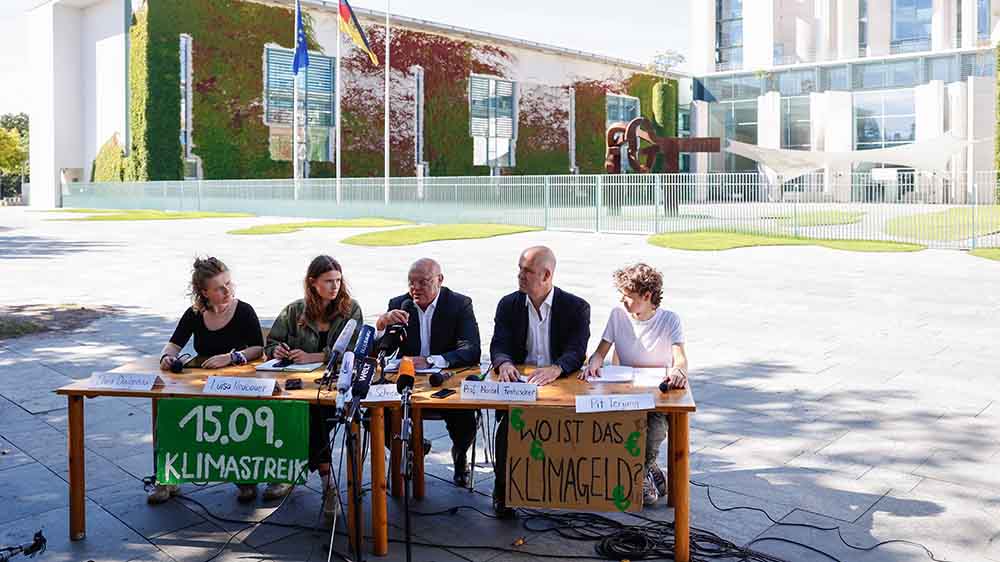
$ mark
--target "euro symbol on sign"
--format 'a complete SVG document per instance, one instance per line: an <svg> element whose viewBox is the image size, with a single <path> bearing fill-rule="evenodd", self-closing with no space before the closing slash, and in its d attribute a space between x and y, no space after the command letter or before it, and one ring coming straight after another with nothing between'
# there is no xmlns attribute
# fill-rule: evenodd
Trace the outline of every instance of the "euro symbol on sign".
<svg viewBox="0 0 1000 562"><path fill-rule="evenodd" d="M545 459L545 455L544 451L542 447L542 442L536 439L532 443L530 452L530 456L535 460L539 460L540 461Z"/></svg>
<svg viewBox="0 0 1000 562"><path fill-rule="evenodd" d="M513 428L517 431L521 431L525 426L525 422L521 418L522 412L523 414L523 409L517 408L511 409L510 419L510 423Z"/></svg>
<svg viewBox="0 0 1000 562"><path fill-rule="evenodd" d="M623 512L627 511L631 504L630 500L624 497L624 489L622 485L617 485L612 492L612 498L617 509Z"/></svg>
<svg viewBox="0 0 1000 562"><path fill-rule="evenodd" d="M638 457L641 453L641 449L637 443L640 436L640 432L636 431L637 432L631 432L625 444L625 447L629 454L634 457Z"/></svg>

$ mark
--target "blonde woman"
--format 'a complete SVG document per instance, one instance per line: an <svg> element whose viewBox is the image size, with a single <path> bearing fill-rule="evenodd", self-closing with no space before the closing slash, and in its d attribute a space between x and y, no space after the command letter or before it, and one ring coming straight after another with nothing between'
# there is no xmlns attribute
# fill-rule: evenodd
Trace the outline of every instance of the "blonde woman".
<svg viewBox="0 0 1000 562"><path fill-rule="evenodd" d="M195 259L189 288L192 304L183 314L172 336L161 352L160 365L161 370L168 370L192 337L194 348L197 354L196 361L201 368L212 369L247 363L261 357L264 343L259 319L251 305L236 298L230 271L222 261L213 257ZM178 493L177 485L155 485L147 497L147 501L152 504L162 503ZM256 484L239 484L238 499L242 502L252 501L256 496Z"/></svg>
<svg viewBox="0 0 1000 562"><path fill-rule="evenodd" d="M687 384L688 362L685 350L683 330L679 316L671 311L661 308L663 279L659 271L642 262L615 272L613 276L615 286L619 292L622 305L612 310L600 343L579 375L581 379L599 379L606 356L613 345L621 365L648 368L662 368L670 389L683 389ZM667 416L661 413L652 412L647 415L647 432L645 462L646 472L643 488L643 505L652 505L667 492L666 478L656 462L656 457L667 433Z"/></svg>

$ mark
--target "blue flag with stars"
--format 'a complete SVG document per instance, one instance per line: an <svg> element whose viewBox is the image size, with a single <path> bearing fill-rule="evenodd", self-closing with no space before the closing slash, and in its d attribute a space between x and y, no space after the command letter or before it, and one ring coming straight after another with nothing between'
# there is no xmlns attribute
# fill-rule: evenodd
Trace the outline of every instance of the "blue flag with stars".
<svg viewBox="0 0 1000 562"><path fill-rule="evenodd" d="M293 72L296 76L301 68L305 68L309 66L309 57L305 29L303 22L300 0L296 0L296 45L293 66Z"/></svg>

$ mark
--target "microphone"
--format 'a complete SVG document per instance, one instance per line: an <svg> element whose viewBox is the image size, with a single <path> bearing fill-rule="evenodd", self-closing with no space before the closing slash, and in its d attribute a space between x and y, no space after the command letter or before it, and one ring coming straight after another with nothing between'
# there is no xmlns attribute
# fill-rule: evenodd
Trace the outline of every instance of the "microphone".
<svg viewBox="0 0 1000 562"><path fill-rule="evenodd" d="M451 371L441 371L433 373L429 376L429 381L432 387L439 387L454 375Z"/></svg>
<svg viewBox="0 0 1000 562"><path fill-rule="evenodd" d="M344 410L345 398L346 393L350 391L352 375L354 371L355 355L351 350L344 353L337 385L336 409L338 417L342 416Z"/></svg>
<svg viewBox="0 0 1000 562"><path fill-rule="evenodd" d="M412 360L411 358L405 357L401 361L397 377L396 384L397 392L402 393L411 391L414 385L415 379L415 371Z"/></svg>
<svg viewBox="0 0 1000 562"><path fill-rule="evenodd" d="M374 345L375 329L369 325L363 325L360 330L354 351L356 361L369 356L371 353Z"/></svg>
<svg viewBox="0 0 1000 562"><path fill-rule="evenodd" d="M336 367L337 361L342 356L344 356L351 338L354 334L358 322L353 318L348 320L339 335L330 352L330 357L323 374L322 378L317 381L320 384L329 384L331 380Z"/></svg>
<svg viewBox="0 0 1000 562"><path fill-rule="evenodd" d="M494 367L494 363L491 359L489 366L483 371L478 374L471 374L465 377L465 381L476 381L481 382L485 380Z"/></svg>
<svg viewBox="0 0 1000 562"><path fill-rule="evenodd" d="M669 385L669 383L665 380L659 384L659 388L660 392L665 393L669 391L670 390Z"/></svg>
<svg viewBox="0 0 1000 562"><path fill-rule="evenodd" d="M356 411L360 404L361 400L367 397L373 376L378 368L373 358L365 357L360 360L358 367L358 374L351 388L352 400L352 410Z"/></svg>

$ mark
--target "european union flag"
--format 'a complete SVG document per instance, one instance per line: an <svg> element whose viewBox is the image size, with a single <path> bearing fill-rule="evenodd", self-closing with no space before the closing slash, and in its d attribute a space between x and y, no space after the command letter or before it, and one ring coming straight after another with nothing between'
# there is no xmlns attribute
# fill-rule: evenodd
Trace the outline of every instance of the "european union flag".
<svg viewBox="0 0 1000 562"><path fill-rule="evenodd" d="M309 66L309 60L308 49L305 30L302 17L301 4L300 0L296 0L296 45L293 66L293 72L296 76L301 68L305 68Z"/></svg>

